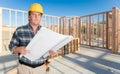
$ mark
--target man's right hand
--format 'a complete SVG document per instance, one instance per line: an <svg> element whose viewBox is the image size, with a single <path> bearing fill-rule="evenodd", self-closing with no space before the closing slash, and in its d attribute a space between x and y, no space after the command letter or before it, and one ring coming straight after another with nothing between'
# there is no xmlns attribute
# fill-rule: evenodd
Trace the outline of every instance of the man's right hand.
<svg viewBox="0 0 120 74"><path fill-rule="evenodd" d="M13 49L13 53L18 54L18 53L23 54L29 53L28 52L28 50L24 47L26 46L22 46L20 47L16 47Z"/></svg>

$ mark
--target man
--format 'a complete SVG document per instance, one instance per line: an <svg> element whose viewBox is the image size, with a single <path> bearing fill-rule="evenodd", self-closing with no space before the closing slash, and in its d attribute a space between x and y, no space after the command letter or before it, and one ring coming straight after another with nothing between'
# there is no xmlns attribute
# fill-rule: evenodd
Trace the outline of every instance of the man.
<svg viewBox="0 0 120 74"><path fill-rule="evenodd" d="M31 5L28 11L28 18L29 22L28 24L17 28L13 35L13 36L10 42L9 49L15 54L19 54L17 55L29 53L29 51L25 48L35 35L37 32L41 27L39 24L41 20L41 18L43 14L43 9L41 5L37 3L35 3ZM20 57L17 59L19 59L18 74L46 74L46 69L44 63L46 61L46 57L42 56L44 57L41 57L38 59L34 61L30 61L30 60L24 57ZM54 51L51 50L49 51L50 55L54 55L55 54Z"/></svg>

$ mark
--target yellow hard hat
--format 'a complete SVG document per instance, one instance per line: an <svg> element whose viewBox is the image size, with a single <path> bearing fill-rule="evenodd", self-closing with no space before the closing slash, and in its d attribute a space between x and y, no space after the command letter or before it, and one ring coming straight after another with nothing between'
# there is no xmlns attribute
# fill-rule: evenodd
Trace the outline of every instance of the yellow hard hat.
<svg viewBox="0 0 120 74"><path fill-rule="evenodd" d="M36 12L40 12L39 13L43 14L43 9L41 5L37 3L35 3L33 4L29 7L28 13L30 11Z"/></svg>

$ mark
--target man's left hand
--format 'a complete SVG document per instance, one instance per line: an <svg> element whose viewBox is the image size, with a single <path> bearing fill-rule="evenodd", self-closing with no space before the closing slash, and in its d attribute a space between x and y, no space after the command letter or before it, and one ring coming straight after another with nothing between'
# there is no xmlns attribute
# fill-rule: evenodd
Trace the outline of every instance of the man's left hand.
<svg viewBox="0 0 120 74"><path fill-rule="evenodd" d="M56 54L57 53L53 50L50 50L49 53L51 56L55 56Z"/></svg>

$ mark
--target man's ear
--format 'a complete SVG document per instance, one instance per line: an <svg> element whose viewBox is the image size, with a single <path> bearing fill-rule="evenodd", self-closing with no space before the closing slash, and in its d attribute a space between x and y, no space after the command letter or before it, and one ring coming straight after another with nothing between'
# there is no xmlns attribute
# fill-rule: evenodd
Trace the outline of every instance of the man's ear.
<svg viewBox="0 0 120 74"><path fill-rule="evenodd" d="M30 14L28 17L28 22L30 19Z"/></svg>

